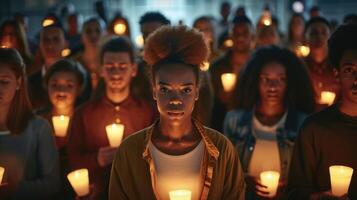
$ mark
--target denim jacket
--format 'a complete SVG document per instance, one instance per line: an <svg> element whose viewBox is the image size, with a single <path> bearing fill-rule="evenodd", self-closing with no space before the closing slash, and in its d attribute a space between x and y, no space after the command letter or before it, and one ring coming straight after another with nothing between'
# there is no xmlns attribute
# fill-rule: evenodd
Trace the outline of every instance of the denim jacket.
<svg viewBox="0 0 357 200"><path fill-rule="evenodd" d="M240 110L233 110L228 112L225 118L224 123L224 133L231 141L236 148L238 150L242 165L244 171L247 172L248 168L252 155L255 145L256 139L252 131L253 110L248 111ZM280 158L281 168L281 179L287 180L288 172L293 151L294 143L295 139L297 136L299 128L304 120L307 116L306 114L292 110L288 110L288 112L284 127L285 128L278 128L277 133L277 139Z"/></svg>

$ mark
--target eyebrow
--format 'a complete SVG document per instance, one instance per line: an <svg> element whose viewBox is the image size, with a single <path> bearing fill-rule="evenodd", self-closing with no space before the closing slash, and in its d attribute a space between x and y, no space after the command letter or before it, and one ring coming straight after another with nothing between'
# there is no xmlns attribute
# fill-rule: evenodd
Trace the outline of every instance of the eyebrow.
<svg viewBox="0 0 357 200"><path fill-rule="evenodd" d="M284 73L280 73L277 75L282 76L286 76L286 74ZM268 73L261 73L261 75L271 75Z"/></svg>
<svg viewBox="0 0 357 200"><path fill-rule="evenodd" d="M195 84L192 83L183 83L185 84L181 84L181 86L191 86ZM157 84L162 85L170 86L170 84L164 82L160 82Z"/></svg>
<svg viewBox="0 0 357 200"><path fill-rule="evenodd" d="M352 66L350 65L354 66L357 66L357 64L349 62L346 62L341 65L343 66L347 66L345 65Z"/></svg>

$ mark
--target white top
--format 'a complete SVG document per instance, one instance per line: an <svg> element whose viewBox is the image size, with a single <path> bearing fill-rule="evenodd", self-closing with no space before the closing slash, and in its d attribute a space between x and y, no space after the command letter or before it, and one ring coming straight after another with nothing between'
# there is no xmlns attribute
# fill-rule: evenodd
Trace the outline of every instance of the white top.
<svg viewBox="0 0 357 200"><path fill-rule="evenodd" d="M0 131L0 135L9 135L10 133L10 131L8 130L4 131Z"/></svg>
<svg viewBox="0 0 357 200"><path fill-rule="evenodd" d="M277 133L277 129L283 127L285 123L287 113L285 113L279 121L275 124L271 126L267 126L263 124L257 119L255 115L253 116L253 120L252 124L253 128L252 130L256 137L256 141L253 153L249 164L248 171L249 174L259 179L261 172L266 171L274 171L281 172L280 161L280 157L279 152L276 135Z"/></svg>
<svg viewBox="0 0 357 200"><path fill-rule="evenodd" d="M192 151L183 155L169 155L164 153L159 150L150 142L149 149L153 159L155 167L157 185L156 185L159 196L161 200L169 200L169 192L175 190L180 190L184 189L189 190L192 192L191 200L199 200L202 189L201 176L201 163L203 159L204 152L205 146L202 140Z"/></svg>

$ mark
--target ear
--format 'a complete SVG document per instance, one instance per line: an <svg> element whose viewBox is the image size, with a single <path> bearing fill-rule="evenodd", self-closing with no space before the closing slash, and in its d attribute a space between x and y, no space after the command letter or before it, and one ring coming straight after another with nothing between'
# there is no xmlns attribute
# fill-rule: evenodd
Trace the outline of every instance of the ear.
<svg viewBox="0 0 357 200"><path fill-rule="evenodd" d="M17 79L17 83L16 90L19 90L21 88L22 82L22 78L21 77Z"/></svg>
<svg viewBox="0 0 357 200"><path fill-rule="evenodd" d="M195 90L196 90L195 95L195 101L198 101L199 97L200 87L200 85L198 85Z"/></svg>
<svg viewBox="0 0 357 200"><path fill-rule="evenodd" d="M333 68L333 74L335 78L335 79L339 81L340 79L339 73L337 69L335 68Z"/></svg>
<svg viewBox="0 0 357 200"><path fill-rule="evenodd" d="M132 67L133 70L132 71L131 76L134 77L137 75L138 69L138 65L135 63L133 63L131 67Z"/></svg>
<svg viewBox="0 0 357 200"><path fill-rule="evenodd" d="M157 94L156 96L157 92L154 82L153 84L152 82L152 95L154 100L157 101Z"/></svg>

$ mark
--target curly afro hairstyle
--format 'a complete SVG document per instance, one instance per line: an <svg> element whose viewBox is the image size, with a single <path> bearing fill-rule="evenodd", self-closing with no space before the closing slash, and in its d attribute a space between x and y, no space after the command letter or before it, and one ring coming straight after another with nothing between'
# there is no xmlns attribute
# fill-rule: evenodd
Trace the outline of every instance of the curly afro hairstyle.
<svg viewBox="0 0 357 200"><path fill-rule="evenodd" d="M199 81L199 77L200 67L208 58L209 53L209 49L207 45L204 40L202 33L194 29L192 29L186 26L162 26L150 35L145 43L144 50L144 59L150 66L151 78L154 82L156 73L164 64L177 63L181 63L190 66L193 70L196 76L198 83Z"/></svg>
<svg viewBox="0 0 357 200"><path fill-rule="evenodd" d="M345 25L342 25L333 33L328 41L328 58L330 62L334 68L339 69L340 65L341 58L342 58L345 51L348 50L357 50L357 25L355 24L349 24Z"/></svg>

